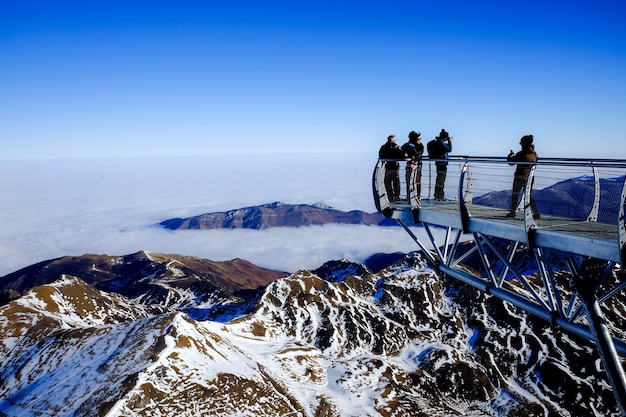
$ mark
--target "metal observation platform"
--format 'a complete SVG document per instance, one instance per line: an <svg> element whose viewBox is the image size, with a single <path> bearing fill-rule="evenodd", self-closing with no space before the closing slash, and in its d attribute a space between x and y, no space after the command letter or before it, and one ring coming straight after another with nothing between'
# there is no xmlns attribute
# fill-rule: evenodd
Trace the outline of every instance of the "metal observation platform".
<svg viewBox="0 0 626 417"><path fill-rule="evenodd" d="M626 160L601 159L597 160L543 158L525 167L529 174L517 179L521 189L517 198L512 199L515 167L521 162L510 163L505 158L453 156L446 160L424 159L412 168L403 160L379 159L373 173L372 184L375 206L388 218L395 219L413 239L431 264L440 272L508 302L565 330L595 343L622 414L626 417L626 376L621 357L626 356L626 328L624 324L626 276L621 270L626 260ZM447 167L443 197L433 198L437 179L437 165ZM430 242L426 246L410 227L423 226ZM391 184L394 180L400 186L399 197ZM435 229L446 233L434 233Z"/></svg>

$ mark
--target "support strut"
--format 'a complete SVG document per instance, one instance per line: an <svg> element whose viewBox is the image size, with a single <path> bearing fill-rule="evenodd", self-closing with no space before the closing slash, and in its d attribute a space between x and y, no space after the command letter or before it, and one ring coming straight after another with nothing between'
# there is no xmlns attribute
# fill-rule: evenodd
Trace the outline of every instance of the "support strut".
<svg viewBox="0 0 626 417"><path fill-rule="evenodd" d="M581 267L580 273L574 283L574 289L582 300L591 332L595 339L596 345L610 383L611 383L616 400L620 408L622 415L626 417L626 375L609 329L599 304L595 288L594 279L591 275L596 268L592 262L585 262Z"/></svg>

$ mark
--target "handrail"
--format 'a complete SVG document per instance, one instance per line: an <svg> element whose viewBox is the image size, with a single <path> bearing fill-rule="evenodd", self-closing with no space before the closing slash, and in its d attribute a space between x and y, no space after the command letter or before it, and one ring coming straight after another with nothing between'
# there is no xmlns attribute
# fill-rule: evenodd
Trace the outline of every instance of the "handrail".
<svg viewBox="0 0 626 417"><path fill-rule="evenodd" d="M449 210L450 203L456 204L460 227L465 233L469 232L468 225L472 219L482 218L504 220L507 212L517 212L517 219L522 220L528 243L532 246L535 230L551 230L576 234L592 233L591 226L574 226L581 223L596 224L602 229L598 238L613 241L626 256L626 159L589 159L543 158L535 162L509 161L503 157L450 156L446 159L422 158L418 169L421 175L404 175L409 159L378 159L372 182L376 209L391 218L399 211L409 212L415 220L426 203L429 210ZM447 208L431 204L440 202L432 199L436 172L435 163L446 161L448 168L445 184ZM387 168L385 162L399 162L401 200L395 201L388 195L384 182ZM519 198L510 200L515 167L524 165L530 168ZM512 202L519 202L519 207L511 207ZM478 210L482 207L492 211Z"/></svg>
<svg viewBox="0 0 626 417"><path fill-rule="evenodd" d="M436 161L457 162L461 161L474 162L490 162L508 164L526 164L549 165L578 166L588 166L609 167L622 166L626 169L626 159L588 158L567 158L545 157L540 157L536 162L508 161L506 157L475 156L461 155L451 155L447 158L432 158L425 156L422 157L422 161ZM394 161L399 162L412 160L409 158L392 159L388 158L379 158L378 161Z"/></svg>

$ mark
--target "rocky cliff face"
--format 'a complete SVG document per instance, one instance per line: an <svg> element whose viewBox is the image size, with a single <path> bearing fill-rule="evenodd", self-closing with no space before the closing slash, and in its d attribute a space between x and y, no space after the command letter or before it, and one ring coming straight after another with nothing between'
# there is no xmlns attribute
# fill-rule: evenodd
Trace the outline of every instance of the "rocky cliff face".
<svg viewBox="0 0 626 417"><path fill-rule="evenodd" d="M102 290L95 287L111 280L88 283L77 277L62 274L53 280L45 280L0 308L0 415L15 416L73 415L82 416L280 416L544 416L619 415L612 392L590 343L570 337L496 299L440 276L430 269L416 252L377 272L344 260L329 262L314 271L305 270L274 279L235 300L221 292L202 295L200 289L182 300L171 301L179 287L168 287L174 281L194 280L200 272L178 266L179 273L156 274L149 268L131 282L144 280L167 287L169 296L145 296L126 279ZM214 297L218 305L232 305L227 315L202 316L207 297ZM22 273L22 283L31 278ZM143 262L140 255L131 262ZM163 255L149 254L154 260Z"/></svg>

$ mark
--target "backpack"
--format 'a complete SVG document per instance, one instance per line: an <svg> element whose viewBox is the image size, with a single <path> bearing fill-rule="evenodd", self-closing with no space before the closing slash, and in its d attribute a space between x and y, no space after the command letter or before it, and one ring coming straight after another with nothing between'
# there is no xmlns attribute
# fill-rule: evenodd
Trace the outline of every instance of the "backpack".
<svg viewBox="0 0 626 417"><path fill-rule="evenodd" d="M445 157L445 151L440 143L437 139L433 139L427 143L427 150L429 157L429 158L436 159L441 159Z"/></svg>

